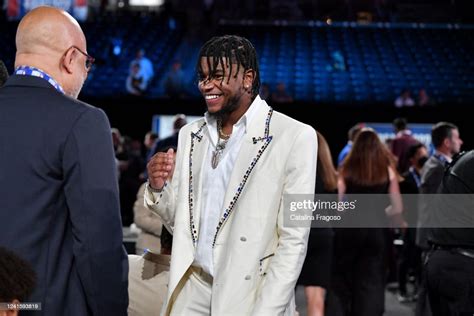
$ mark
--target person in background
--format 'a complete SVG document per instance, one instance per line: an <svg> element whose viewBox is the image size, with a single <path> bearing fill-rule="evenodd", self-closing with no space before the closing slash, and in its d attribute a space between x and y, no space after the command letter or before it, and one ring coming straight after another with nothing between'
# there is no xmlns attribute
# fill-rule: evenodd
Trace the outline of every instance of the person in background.
<svg viewBox="0 0 474 316"><path fill-rule="evenodd" d="M422 106L430 106L435 105L435 103L433 99L429 96L426 90L427 89L421 88L423 89L420 89L418 94L417 105Z"/></svg>
<svg viewBox="0 0 474 316"><path fill-rule="evenodd" d="M384 312L384 302L386 259L388 226L381 226L369 228L364 227L335 229L334 249L333 280L331 288L339 302L343 315L381 316ZM401 217L402 205L395 162L391 154L372 128L363 128L357 136L349 154L343 162L338 177L338 192L341 201L348 194L381 194L382 199L388 193L390 197L390 206L384 210L372 205L372 201L359 201L360 208L366 207L363 218L380 224L387 222L387 216L401 226L403 222Z"/></svg>
<svg viewBox="0 0 474 316"><path fill-rule="evenodd" d="M145 182L138 190L137 197L133 208L134 214L134 222L138 228L142 230L138 237L136 245L136 254L143 254L147 249L158 254L160 251L160 237L162 233L162 228L163 224L160 217L149 209L143 204L146 184ZM176 152L176 147L172 146L164 147L159 150L162 152L166 152L171 148ZM170 181L172 178L172 172L169 176Z"/></svg>
<svg viewBox="0 0 474 316"><path fill-rule="evenodd" d="M455 154L459 153L463 143L457 126L448 122L439 122L433 126L431 133L432 143L435 149L435 153L426 161L421 171L421 178L419 204L419 209L417 225L416 244L421 248L422 254L422 262L426 261L430 248L428 241L428 228L431 220L430 214L436 205L434 205L432 195L438 192L439 185L441 184L445 170ZM416 314L422 316L432 315L431 306L427 292L426 276L425 271L422 271L422 279L418 291L418 297L416 309Z"/></svg>
<svg viewBox="0 0 474 316"><path fill-rule="evenodd" d="M154 67L150 59L145 56L145 50L143 49L139 49L136 53L136 57L130 64L130 73L134 64L138 64L139 66L140 71L143 77L143 84L147 87L148 87L151 80L153 79L154 75Z"/></svg>
<svg viewBox="0 0 474 316"><path fill-rule="evenodd" d="M415 105L415 102L411 96L411 92L407 89L406 89L401 92L400 96L398 96L394 102L395 107L399 108L404 107L411 107Z"/></svg>
<svg viewBox="0 0 474 316"><path fill-rule="evenodd" d="M410 270L415 278L415 293L417 285L420 281L421 265L421 253L419 249L416 245L416 226L418 214L418 205L416 196L419 192L419 188L421 184L421 170L423 166L428 158L428 152L425 145L418 143L409 148L406 155L410 165L408 171L401 175L403 179L400 183L400 190L404 197L404 217L408 224L408 228L402 232L403 244L398 263L398 277L399 291L398 300L402 302L414 301L417 294L409 294L407 290L407 280Z"/></svg>
<svg viewBox="0 0 474 316"><path fill-rule="evenodd" d="M405 118L396 118L393 122L394 131L396 135L392 142L390 146L391 151L397 159L397 169L401 174L407 171L409 167L409 161L407 157L407 153L409 148L419 142L412 136L412 132L407 128L407 122Z"/></svg>
<svg viewBox="0 0 474 316"><path fill-rule="evenodd" d="M36 274L31 265L14 253L6 248L0 247L0 303L4 304L5 303L17 304L26 301L33 291L37 282ZM19 312L18 309L13 308L8 310L0 309L0 316L17 316Z"/></svg>
<svg viewBox="0 0 474 316"><path fill-rule="evenodd" d="M140 65L138 62L134 63L133 63L131 67L130 72L126 80L126 89L128 93L132 95L139 96L140 96L146 93L148 83L145 79L145 77L141 71Z"/></svg>
<svg viewBox="0 0 474 316"><path fill-rule="evenodd" d="M145 182L148 176L147 174L146 165L153 155L154 153L153 151L155 147L157 142L160 140L158 134L154 132L150 131L148 132L147 132L144 138L143 144L145 149L143 160L145 164L143 171L140 173L139 177L140 181Z"/></svg>
<svg viewBox="0 0 474 316"><path fill-rule="evenodd" d="M262 83L259 92L259 94L263 100L267 100L269 101L271 97L270 87L269 84L265 83Z"/></svg>
<svg viewBox="0 0 474 316"><path fill-rule="evenodd" d="M150 250L146 251L142 256L132 255L128 255L130 268L129 277L129 289L128 287L129 297L128 316L142 316L159 315L161 309L166 299L167 289L169 281L169 274L172 246L173 238L166 228L162 226L161 230L162 232L160 241L161 247L161 251L157 252Z"/></svg>
<svg viewBox="0 0 474 316"><path fill-rule="evenodd" d="M454 155L460 152L463 143L457 126L448 122L439 122L433 126L431 133L432 143L435 149L435 153L426 161L421 171L421 180L420 189L421 197L418 221L418 227L420 228L417 233L417 243L423 250L428 250L429 246L427 242L427 237L426 232L423 228L429 221L429 215L432 205L424 200L423 194L432 194L437 193L440 184L446 167L451 162Z"/></svg>
<svg viewBox="0 0 474 316"><path fill-rule="evenodd" d="M333 243L333 233L331 227L315 227L311 229L308 244L308 251L297 284L304 285L305 294L307 305L307 316L321 316L325 315L325 299L330 283ZM337 193L337 173L332 161L332 157L328 143L322 134L317 131L318 143L318 152L315 194L333 194Z"/></svg>
<svg viewBox="0 0 474 316"><path fill-rule="evenodd" d="M159 136L157 133L150 131L148 132L147 132L144 138L143 144L144 144L146 152L145 159L146 157L146 162L148 162L148 157L152 157L150 155L152 150L155 146L155 145L159 140Z"/></svg>
<svg viewBox="0 0 474 316"><path fill-rule="evenodd" d="M331 53L331 56L332 64L329 70L338 71L346 71L346 64L345 59L341 51L340 50L336 50Z"/></svg>
<svg viewBox="0 0 474 316"><path fill-rule="evenodd" d="M347 143L341 151L338 156L338 167L340 167L342 163L351 150L353 143L353 142L360 131L363 127L363 124L357 124L355 125L349 129L348 134L348 141Z"/></svg>
<svg viewBox="0 0 474 316"><path fill-rule="evenodd" d="M177 99L186 97L186 86L185 75L182 69L182 65L179 60L175 60L172 65L172 69L168 74L165 80L165 91L166 95L173 99Z"/></svg>
<svg viewBox="0 0 474 316"><path fill-rule="evenodd" d="M432 210L436 225L430 228L428 236L431 248L426 265L427 288L433 316L456 315L472 315L474 311L474 210L474 151L471 150L453 161L448 168L444 175L440 186L438 202Z"/></svg>
<svg viewBox="0 0 474 316"><path fill-rule="evenodd" d="M277 103L288 103L293 102L293 97L287 92L285 83L281 82L279 82L276 87L275 91L271 94L271 101Z"/></svg>
<svg viewBox="0 0 474 316"><path fill-rule="evenodd" d="M178 138L179 132L183 126L187 125L187 120L185 115L183 114L177 114L174 119L173 126L173 133L172 135L162 139L155 143L155 146L151 149L150 154L149 158L148 156L148 161L150 160L152 156L156 154L158 152L163 152L163 149L173 147L173 148L177 148L178 144Z"/></svg>

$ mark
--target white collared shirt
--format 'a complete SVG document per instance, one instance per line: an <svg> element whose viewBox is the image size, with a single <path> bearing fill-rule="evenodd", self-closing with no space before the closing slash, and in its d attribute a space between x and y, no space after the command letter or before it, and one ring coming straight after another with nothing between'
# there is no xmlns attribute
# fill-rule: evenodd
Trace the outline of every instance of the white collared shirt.
<svg viewBox="0 0 474 316"><path fill-rule="evenodd" d="M195 257L193 265L199 266L208 273L213 276L213 249L212 245L219 221L224 211L224 200L230 178L245 134L247 133L248 127L256 111L263 101L257 96L246 112L233 127L232 133L223 151L217 168L213 169L211 165L212 155L216 147L218 136L217 125L216 120L206 113L205 117L207 129L207 133L210 140L206 156L205 156L202 168L202 195L198 241Z"/></svg>

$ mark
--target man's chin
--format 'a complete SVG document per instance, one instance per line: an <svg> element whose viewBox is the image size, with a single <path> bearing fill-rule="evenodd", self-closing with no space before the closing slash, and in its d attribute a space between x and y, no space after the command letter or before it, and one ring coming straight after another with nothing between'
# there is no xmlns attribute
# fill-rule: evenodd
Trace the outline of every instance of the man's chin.
<svg viewBox="0 0 474 316"><path fill-rule="evenodd" d="M222 109L216 110L210 110L208 107L208 115L215 118L221 118L223 116L224 112L223 113Z"/></svg>
<svg viewBox="0 0 474 316"><path fill-rule="evenodd" d="M226 112L226 108L222 106L218 106L214 105L211 106L207 105L207 110L209 115L213 117L222 117L222 115Z"/></svg>

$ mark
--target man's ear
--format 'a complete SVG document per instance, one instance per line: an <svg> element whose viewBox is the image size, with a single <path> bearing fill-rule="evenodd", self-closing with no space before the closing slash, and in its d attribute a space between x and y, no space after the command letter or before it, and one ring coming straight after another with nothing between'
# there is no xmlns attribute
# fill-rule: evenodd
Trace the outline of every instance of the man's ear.
<svg viewBox="0 0 474 316"><path fill-rule="evenodd" d="M443 145L447 148L451 148L451 139L448 137L446 137L443 141Z"/></svg>
<svg viewBox="0 0 474 316"><path fill-rule="evenodd" d="M255 71L251 69L248 70L244 72L243 79L244 87L248 87L249 91L251 91L255 77Z"/></svg>
<svg viewBox="0 0 474 316"><path fill-rule="evenodd" d="M66 51L66 52L63 59L62 60L62 65L69 74L72 74L74 69L74 62L76 57L77 59L77 53L75 49L70 49Z"/></svg>

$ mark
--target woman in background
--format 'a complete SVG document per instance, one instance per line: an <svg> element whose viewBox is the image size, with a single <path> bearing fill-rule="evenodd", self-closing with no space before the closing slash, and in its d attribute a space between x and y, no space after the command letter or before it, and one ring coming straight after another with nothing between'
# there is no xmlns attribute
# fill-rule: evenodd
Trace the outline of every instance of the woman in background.
<svg viewBox="0 0 474 316"><path fill-rule="evenodd" d="M375 131L369 128L363 128L356 138L351 151L342 164L338 178L338 194L341 201L346 194L390 194L390 199L385 199L385 195L373 196L366 198L360 197L358 203L364 205L357 208L352 224L356 224L357 228L349 228L335 229L333 277L331 289L338 300L341 310L337 315L358 316L381 316L384 312L385 272L386 261L385 257L388 229L387 215L401 224L402 203L398 185L399 177L396 170L396 165L392 155L380 140ZM386 204L378 204L372 201L382 201ZM367 223L379 223L377 226ZM387 204L392 204L384 210Z"/></svg>
<svg viewBox="0 0 474 316"><path fill-rule="evenodd" d="M304 285L305 293L307 304L307 316L324 316L326 292L330 282L333 239L333 234L330 227L319 227L317 228L311 228L308 244L308 249L304 264L297 285ZM318 142L318 156L315 194L335 194L337 189L337 174L332 159L330 149L326 140L323 135L317 132Z"/></svg>

